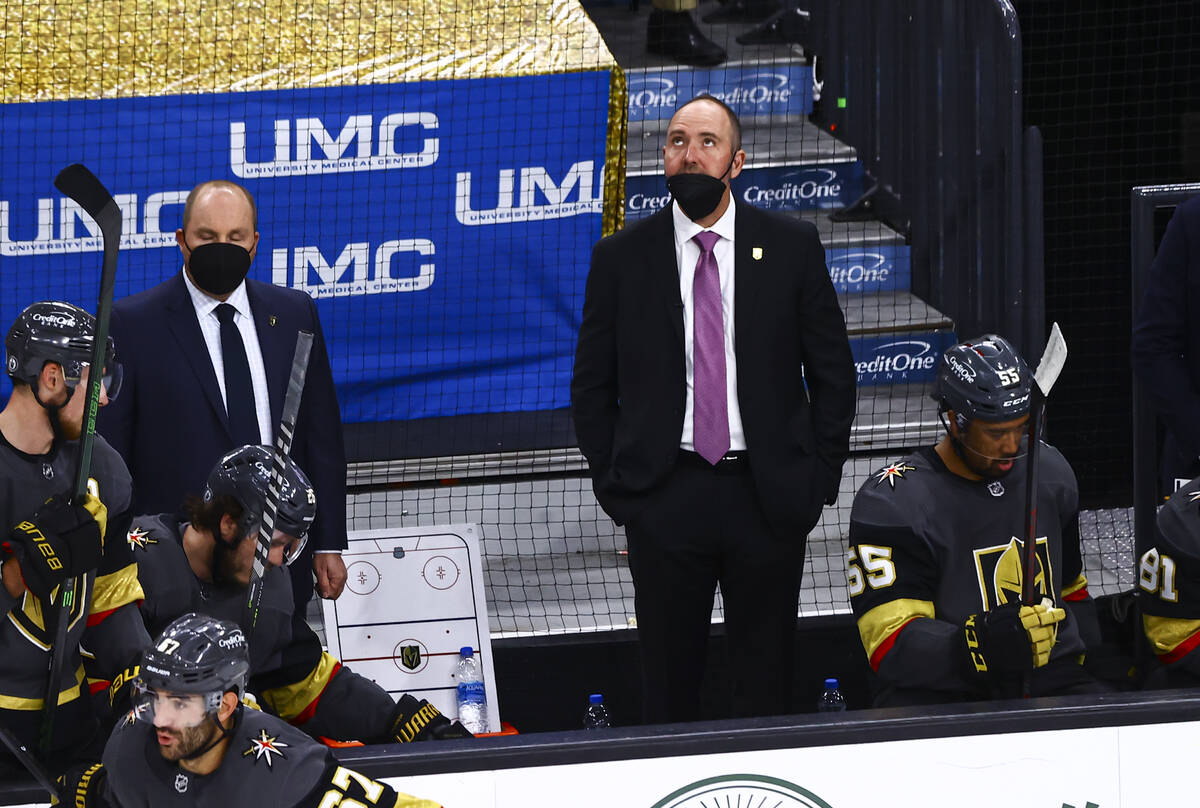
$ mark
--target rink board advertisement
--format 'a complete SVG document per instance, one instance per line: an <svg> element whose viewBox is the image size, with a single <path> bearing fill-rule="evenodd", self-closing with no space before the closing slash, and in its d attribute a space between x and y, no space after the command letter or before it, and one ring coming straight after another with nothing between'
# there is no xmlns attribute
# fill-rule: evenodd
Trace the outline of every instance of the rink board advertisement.
<svg viewBox="0 0 1200 808"><path fill-rule="evenodd" d="M813 69L799 61L780 60L767 64L732 62L712 69L697 69L689 67L651 67L626 71L629 118L631 122L646 120L669 120L680 105L702 93L712 95L723 101L740 117L780 115L804 116L812 113L814 100L813 83Z"/></svg>
<svg viewBox="0 0 1200 808"><path fill-rule="evenodd" d="M561 808L565 801L578 808L712 808L718 806L781 808L861 808L866 805L911 808L1127 808L1195 805L1196 794L1189 773L1200 736L1200 722L1179 723L928 739L622 761L395 778L387 781L401 791L435 801L448 808Z"/></svg>
<svg viewBox="0 0 1200 808"><path fill-rule="evenodd" d="M116 290L117 298L148 288L180 270L181 256L174 239L188 190L199 181L218 178L240 181L257 197L261 238L250 276L305 291L316 300L329 346L345 422L359 422L565 407L588 258L600 232L610 72L605 71L312 89L0 104L0 321L6 326L25 305L39 299L63 299L95 309L102 247L92 221L52 186L57 172L74 161L86 164L114 195L125 216Z"/></svg>
<svg viewBox="0 0 1200 808"><path fill-rule="evenodd" d="M1077 729L966 736L572 764L383 778L399 791L433 801L447 808L582 808L708 808L730 806L746 808L861 808L867 806L914 808L1136 808L1195 805L1195 786L1189 776L1200 737L1200 721ZM579 730L599 740L609 733L604 730Z"/></svg>

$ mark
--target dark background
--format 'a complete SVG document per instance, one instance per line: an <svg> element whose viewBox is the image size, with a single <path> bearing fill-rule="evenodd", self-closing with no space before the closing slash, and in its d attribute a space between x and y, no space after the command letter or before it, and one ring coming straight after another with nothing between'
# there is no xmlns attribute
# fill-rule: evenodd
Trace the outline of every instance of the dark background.
<svg viewBox="0 0 1200 808"><path fill-rule="evenodd" d="M1072 352L1050 403L1050 438L1071 461L1079 478L1082 508L1125 506L1132 504L1131 396L1130 337L1132 311L1130 296L1130 189L1135 186L1200 180L1200 1L1187 0L1015 0L1023 40L1025 124L1040 126L1044 139L1046 278L1047 325L1058 320Z"/></svg>

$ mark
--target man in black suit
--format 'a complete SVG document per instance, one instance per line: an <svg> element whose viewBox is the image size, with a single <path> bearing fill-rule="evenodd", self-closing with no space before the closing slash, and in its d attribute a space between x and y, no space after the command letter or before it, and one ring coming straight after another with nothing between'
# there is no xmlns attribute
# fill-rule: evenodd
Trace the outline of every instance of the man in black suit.
<svg viewBox="0 0 1200 808"><path fill-rule="evenodd" d="M739 174L745 161L736 114L715 98L700 95L677 110L668 128L664 168L674 203L663 211L599 242L593 250L572 383L572 406L579 446L589 462L597 500L618 524L625 524L643 663L647 720L688 720L696 717L715 587L721 584L733 682L732 712L738 716L789 713L798 594L807 534L837 494L855 406L855 373L844 323L814 226L733 202L728 181Z"/></svg>
<svg viewBox="0 0 1200 808"><path fill-rule="evenodd" d="M292 450L295 462L308 471L321 505L303 555L290 567L298 615L302 616L313 589L313 572L321 597L337 598L347 577L340 551L346 548L345 503L346 467L339 411L327 352L315 305L307 294L245 278L258 246L256 207L250 192L235 183L220 180L201 183L189 193L177 239L184 261L183 271L157 286L114 303L110 329L125 371L124 395L100 413L99 430L125 460L134 481L134 513L173 513L189 494L201 494L209 471L226 451L245 444L272 444L279 423L298 332L305 329L315 334Z"/></svg>

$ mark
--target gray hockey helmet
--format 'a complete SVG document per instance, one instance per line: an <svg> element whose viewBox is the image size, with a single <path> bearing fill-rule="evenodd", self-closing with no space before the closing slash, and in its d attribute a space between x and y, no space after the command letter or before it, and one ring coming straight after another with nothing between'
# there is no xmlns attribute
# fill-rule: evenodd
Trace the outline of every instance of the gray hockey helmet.
<svg viewBox="0 0 1200 808"><path fill-rule="evenodd" d="M1008 341L993 333L953 346L946 350L939 365L932 396L942 412L951 410L967 421L976 419L992 422L1008 421L1025 415L1030 409L1033 376L1025 362Z"/></svg>
<svg viewBox="0 0 1200 808"><path fill-rule="evenodd" d="M179 617L166 627L154 644L143 653L138 683L144 688L165 690L178 693L220 694L229 691L243 693L250 666L247 640L241 628L233 623L192 612Z"/></svg>
<svg viewBox="0 0 1200 808"><path fill-rule="evenodd" d="M11 378L34 386L46 362L55 362L62 366L68 386L72 391L80 379L84 367L90 362L95 328L95 318L88 312L70 303L59 301L42 301L30 305L20 313L10 328L5 339L6 371ZM115 398L119 390L123 370L116 360L115 346L112 338L108 336L105 357L105 386L110 399Z"/></svg>
<svg viewBox="0 0 1200 808"><path fill-rule="evenodd" d="M257 529L266 505L271 475L273 452L268 446L246 445L230 451L221 458L209 474L203 495L205 502L221 495L230 495L241 504L244 510L242 529L247 532ZM274 528L303 541L315 516L316 497L308 478L290 458L285 458L283 479ZM295 548L291 557L298 555L300 548Z"/></svg>

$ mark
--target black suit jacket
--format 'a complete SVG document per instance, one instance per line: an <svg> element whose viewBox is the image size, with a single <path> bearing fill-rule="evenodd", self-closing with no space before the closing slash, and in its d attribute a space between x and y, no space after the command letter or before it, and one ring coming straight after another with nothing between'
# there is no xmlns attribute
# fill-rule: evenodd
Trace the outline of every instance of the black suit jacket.
<svg viewBox="0 0 1200 808"><path fill-rule="evenodd" d="M114 303L110 330L126 376L117 399L99 412L98 429L125 459L134 483L134 514L177 513L186 495L201 493L210 469L234 445L216 376L182 273L154 287ZM346 545L345 506L346 466L339 410L323 334L312 298L300 292L248 279L245 283L265 366L274 429L279 423L298 331L313 330L314 338L291 456L309 477L319 500L309 544L315 549L344 549Z"/></svg>
<svg viewBox="0 0 1200 808"><path fill-rule="evenodd" d="M735 221L735 292L734 309L737 392L753 477L766 518L778 535L802 540L818 521L823 503L836 497L855 408L856 377L845 327L815 227L808 223L738 204ZM678 457L686 398L684 324L675 254L671 207L598 242L593 251L572 382L572 408L579 445L589 464L598 501L619 524L637 516L647 497L672 469Z"/></svg>
<svg viewBox="0 0 1200 808"><path fill-rule="evenodd" d="M1200 198L1194 198L1178 206L1166 230L1146 280L1144 296L1133 329L1132 352L1133 368L1142 384L1143 391L1186 455L1194 459L1200 455L1200 333L1195 321L1200 317Z"/></svg>

